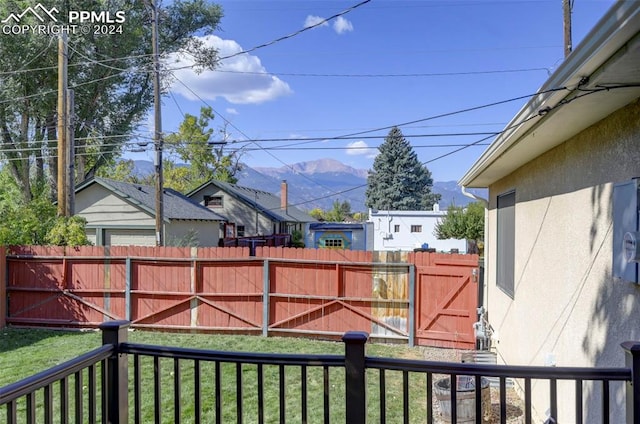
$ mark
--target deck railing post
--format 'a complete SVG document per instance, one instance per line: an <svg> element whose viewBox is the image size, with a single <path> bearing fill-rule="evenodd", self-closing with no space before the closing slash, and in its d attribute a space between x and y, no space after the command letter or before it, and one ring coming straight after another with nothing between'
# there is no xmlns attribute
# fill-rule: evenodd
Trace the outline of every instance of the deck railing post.
<svg viewBox="0 0 640 424"><path fill-rule="evenodd" d="M365 332L346 332L342 339L345 344L345 374L346 386L345 390L346 398L346 423L353 424L365 424L366 420L365 371L365 344L369 335Z"/></svg>
<svg viewBox="0 0 640 424"><path fill-rule="evenodd" d="M622 347L625 351L625 366L631 369L631 380L626 383L626 424L640 424L640 343L630 341L622 343Z"/></svg>
<svg viewBox="0 0 640 424"><path fill-rule="evenodd" d="M121 343L127 342L130 322L125 320L103 322L99 327L102 331L102 340L104 345L110 344L114 346L114 352L107 360L106 385L106 393L102 393L107 399L107 423L112 424L123 424L128 423L128 363L127 354L121 353L119 347Z"/></svg>

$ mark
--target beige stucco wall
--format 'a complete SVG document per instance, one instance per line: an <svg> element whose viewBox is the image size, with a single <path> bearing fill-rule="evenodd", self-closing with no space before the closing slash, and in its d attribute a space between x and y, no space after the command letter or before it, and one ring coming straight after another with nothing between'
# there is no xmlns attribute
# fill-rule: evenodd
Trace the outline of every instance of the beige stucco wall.
<svg viewBox="0 0 640 424"><path fill-rule="evenodd" d="M515 365L600 366L620 366L624 364L624 354L620 346L623 341L640 339L640 287L612 278L612 199L613 185L640 175L640 102L636 101L554 149L542 155L490 187L488 227L486 245L486 303L490 322L497 332L498 343L493 343L500 361ZM496 286L496 195L516 189L515 276L515 295L513 300ZM536 415L543 417L548 407L547 384L534 383L534 403ZM619 405L611 422L623 422L624 393L621 385L613 394L614 409ZM592 396L584 396L588 407L584 422L594 422L597 407ZM558 386L563 400L573 399L573 383ZM572 414L561 408L560 422L571 420ZM560 403L573 409L573 401Z"/></svg>

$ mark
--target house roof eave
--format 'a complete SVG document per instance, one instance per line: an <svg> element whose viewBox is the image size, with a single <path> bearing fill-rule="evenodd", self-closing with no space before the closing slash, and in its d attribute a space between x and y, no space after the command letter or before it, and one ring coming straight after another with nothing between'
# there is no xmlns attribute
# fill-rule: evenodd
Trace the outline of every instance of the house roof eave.
<svg viewBox="0 0 640 424"><path fill-rule="evenodd" d="M555 107L569 102L576 97L576 88L587 89L593 88L605 75L619 73L622 66L628 66L630 61L634 68L640 61L640 8L636 2L617 2L598 23L566 60L561 64L540 89L538 94L531 98L458 182L464 188L483 188L504 177L532 159L560 144L584 129L602 119L640 95L640 88L619 89L592 95L587 107L575 108ZM626 55L634 60L624 60Z"/></svg>

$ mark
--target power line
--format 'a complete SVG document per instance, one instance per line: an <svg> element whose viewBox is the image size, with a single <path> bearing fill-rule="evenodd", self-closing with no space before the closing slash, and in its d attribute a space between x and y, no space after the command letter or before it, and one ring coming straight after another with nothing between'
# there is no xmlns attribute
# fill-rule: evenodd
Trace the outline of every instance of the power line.
<svg viewBox="0 0 640 424"><path fill-rule="evenodd" d="M376 148L367 146L345 146L323 147L307 147L303 148L282 146L284 147L270 147L265 149L271 151L290 151L325 150L372 150ZM422 145L411 145L412 149L429 148L469 147L470 144L459 143L457 144L444 144ZM265 148L245 148L244 151L264 150ZM474 146L485 146L490 145L487 143L473 143Z"/></svg>
<svg viewBox="0 0 640 424"><path fill-rule="evenodd" d="M634 84L626 86L604 87L588 91L578 95L570 99L566 99L547 109L546 108L543 114L542 111L538 111L516 123L505 128L499 133L502 134L510 130L518 127L531 120L545 115L549 112L572 102L586 96L615 88L625 88L639 86ZM423 166L446 157L473 146L477 146L493 136L488 136L482 138L463 147L458 148L447 153L422 163ZM349 189L354 190L368 186L366 184L362 184ZM553 89L552 90L548 90L545 92L553 92L561 89ZM541 92L536 94L538 95L544 93Z"/></svg>
<svg viewBox="0 0 640 424"><path fill-rule="evenodd" d="M252 48L235 53L218 59L220 61L235 57L240 55L247 54L259 49L270 46L277 43L294 37L304 32L325 24L330 21L346 14L358 8L371 1L372 0L365 0L345 10L320 21L312 25L299 30L287 35L280 37L269 42L261 44Z"/></svg>
<svg viewBox="0 0 640 424"><path fill-rule="evenodd" d="M132 144L145 145L153 143L153 137L147 134L133 133L126 134L108 135L89 135L85 137L76 137L75 141L86 141L133 138L147 140L142 142L133 140L111 145L104 143L100 145L111 146ZM482 135L497 135L501 132L491 132L442 133L422 134L407 134L403 136L406 138L431 138L454 137ZM385 135L377 136L349 137L335 137L313 138L310 140L323 141L357 140L372 139L385 139ZM311 138L271 138L267 139L252 139L251 142L299 141L309 141ZM290 144L272 147L261 147L266 150L281 150L284 148L293 147L299 144ZM29 144L49 144L56 141L54 139L31 140ZM164 142L168 145L195 144L198 142L180 141L176 142L168 141ZM15 149L0 149L0 151L17 151L38 149L42 147L34 147ZM325 147L321 149L345 149L350 147L333 146L335 147ZM179 134L179 132L169 132L164 135L174 135ZM446 146L448 145L421 146L424 147L431 147ZM237 143L247 143L242 140Z"/></svg>
<svg viewBox="0 0 640 424"><path fill-rule="evenodd" d="M354 136L390 129L394 127L400 127L413 124L455 115L478 110L516 101L525 99L544 94L558 91L569 90L567 87L562 87L558 88L554 88L544 91L515 97L508 99L481 105L458 110L456 111L444 113L402 123L359 132L345 135L346 136Z"/></svg>
<svg viewBox="0 0 640 424"><path fill-rule="evenodd" d="M257 143L253 141L237 127L223 116L223 120L229 125L236 130L245 137L247 142L254 144L260 149L282 164L290 169L295 173L317 185L331 191L331 189L315 181L314 181L304 174L298 173L291 165L287 164L277 157L265 149ZM218 115L220 114L200 96L183 82L178 78L174 74L174 78L184 86L188 90L195 96L204 104L209 107ZM371 0L366 0L363 4Z"/></svg>
<svg viewBox="0 0 640 424"><path fill-rule="evenodd" d="M417 77L461 76L468 75L498 74L540 71L551 72L550 68L522 68L524 69L500 70L472 71L460 72L419 73L387 74L350 74L308 73L267 72L242 71L214 69L212 72L237 74L279 76L300 77L325 77L348 78L394 78Z"/></svg>

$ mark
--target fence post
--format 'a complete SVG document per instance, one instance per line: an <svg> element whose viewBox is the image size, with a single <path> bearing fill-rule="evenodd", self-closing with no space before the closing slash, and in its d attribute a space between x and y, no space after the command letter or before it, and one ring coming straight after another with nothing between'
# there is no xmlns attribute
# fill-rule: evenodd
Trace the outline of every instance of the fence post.
<svg viewBox="0 0 640 424"><path fill-rule="evenodd" d="M350 424L365 424L366 420L366 405L365 362L365 344L369 335L365 332L360 332L352 331L344 334L342 340L345 345L345 378L346 388L345 392L346 396L346 422Z"/></svg>
<svg viewBox="0 0 640 424"><path fill-rule="evenodd" d="M7 293L6 289L8 285L7 261L6 258L6 248L0 246L0 328L4 328L6 325L6 319L8 306Z"/></svg>
<svg viewBox="0 0 640 424"><path fill-rule="evenodd" d="M640 424L640 343L629 341L621 344L622 347L625 351L625 364L631 371L631 380L626 382L626 424Z"/></svg>
<svg viewBox="0 0 640 424"><path fill-rule="evenodd" d="M129 321L132 320L131 311L132 311L131 298L132 271L132 263L131 259L128 255L125 260L125 319Z"/></svg>
<svg viewBox="0 0 640 424"><path fill-rule="evenodd" d="M263 261L263 314L262 333L263 337L268 337L269 322L270 318L269 316L270 302L270 268L269 259L265 258Z"/></svg>
<svg viewBox="0 0 640 424"><path fill-rule="evenodd" d="M415 347L416 320L416 279L415 264L409 264L409 295L408 318L408 341L409 347Z"/></svg>
<svg viewBox="0 0 640 424"><path fill-rule="evenodd" d="M114 347L114 353L107 359L106 384L106 393L103 393L107 400L107 423L112 424L123 424L128 423L128 363L127 354L120 352L120 343L127 342L128 336L129 321L122 320L105 322L98 327L102 330L102 338L103 344L112 344Z"/></svg>

